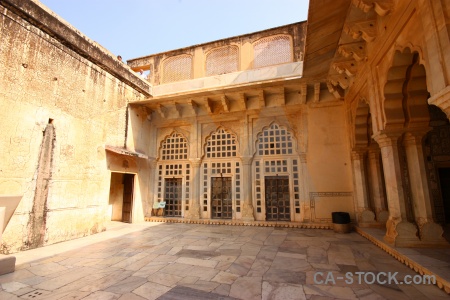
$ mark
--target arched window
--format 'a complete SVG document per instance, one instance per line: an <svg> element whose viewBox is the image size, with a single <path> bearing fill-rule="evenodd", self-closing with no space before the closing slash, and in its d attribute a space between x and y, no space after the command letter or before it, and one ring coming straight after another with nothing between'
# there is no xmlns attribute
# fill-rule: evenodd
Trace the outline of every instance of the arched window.
<svg viewBox="0 0 450 300"><path fill-rule="evenodd" d="M239 61L238 46L229 46L218 48L211 50L208 55L207 53L205 71L206 76L210 76L217 75L234 72L238 71L239 67L238 66Z"/></svg>
<svg viewBox="0 0 450 300"><path fill-rule="evenodd" d="M183 54L185 55L180 55L168 58L163 61L162 70L162 83L167 83L185 80L192 79L192 57L189 55Z"/></svg>
<svg viewBox="0 0 450 300"><path fill-rule="evenodd" d="M235 157L237 152L236 140L234 136L223 128L221 128L210 136L206 143L205 152L207 158L218 158Z"/></svg>
<svg viewBox="0 0 450 300"><path fill-rule="evenodd" d="M161 146L161 160L182 160L180 159L186 160L188 157L188 151L187 140L179 133L174 132L169 136L165 139Z"/></svg>
<svg viewBox="0 0 450 300"><path fill-rule="evenodd" d="M279 124L273 124L262 132L258 135L257 154L260 155L280 155L293 154L293 142L292 135L289 131L284 128L280 128Z"/></svg>
<svg viewBox="0 0 450 300"><path fill-rule="evenodd" d="M291 40L289 36L285 35L278 35L260 39L254 45L254 68L256 68L290 62L292 61L292 52Z"/></svg>

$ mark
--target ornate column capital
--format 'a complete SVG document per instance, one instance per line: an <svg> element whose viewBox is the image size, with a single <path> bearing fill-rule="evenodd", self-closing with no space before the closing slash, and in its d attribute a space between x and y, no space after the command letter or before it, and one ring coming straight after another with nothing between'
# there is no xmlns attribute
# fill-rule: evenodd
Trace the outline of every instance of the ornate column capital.
<svg viewBox="0 0 450 300"><path fill-rule="evenodd" d="M253 160L253 156L241 156L241 160L243 165L251 165L251 164Z"/></svg>
<svg viewBox="0 0 450 300"><path fill-rule="evenodd" d="M189 160L189 161L192 165L194 168L198 168L200 167L202 162L201 158L192 158L190 159Z"/></svg>
<svg viewBox="0 0 450 300"><path fill-rule="evenodd" d="M380 148L391 146L397 146L397 143L400 137L402 136L403 132L385 132L383 131L373 135L372 138L378 143Z"/></svg>
<svg viewBox="0 0 450 300"><path fill-rule="evenodd" d="M431 130L432 130L432 127L424 127L426 128L415 129L411 129L406 132L404 138L404 142L408 145L412 145L421 144L422 142L423 137Z"/></svg>
<svg viewBox="0 0 450 300"><path fill-rule="evenodd" d="M363 148L356 148L352 150L351 155L352 160L362 160L366 154L367 153L367 149Z"/></svg>
<svg viewBox="0 0 450 300"><path fill-rule="evenodd" d="M307 154L303 152L304 153L300 153L299 155L300 161L302 163L306 163L307 161Z"/></svg>

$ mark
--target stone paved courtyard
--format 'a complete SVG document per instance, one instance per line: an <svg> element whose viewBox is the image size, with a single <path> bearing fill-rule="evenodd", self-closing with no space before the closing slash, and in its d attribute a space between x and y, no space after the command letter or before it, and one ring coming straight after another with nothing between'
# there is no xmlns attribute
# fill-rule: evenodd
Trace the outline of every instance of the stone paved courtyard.
<svg viewBox="0 0 450 300"><path fill-rule="evenodd" d="M124 224L100 234L17 254L17 267L15 273L0 276L0 299L220 299L431 299L448 299L448 295L434 285L407 284L401 281L407 275L417 274L356 233L346 234L337 234L330 230L319 230L286 228L237 226L224 226L170 223L147 223L143 224ZM358 271L375 273L382 272L397 272L398 284L357 283ZM352 275L354 282L350 284L345 282L345 273ZM327 284L314 282L332 278Z"/></svg>

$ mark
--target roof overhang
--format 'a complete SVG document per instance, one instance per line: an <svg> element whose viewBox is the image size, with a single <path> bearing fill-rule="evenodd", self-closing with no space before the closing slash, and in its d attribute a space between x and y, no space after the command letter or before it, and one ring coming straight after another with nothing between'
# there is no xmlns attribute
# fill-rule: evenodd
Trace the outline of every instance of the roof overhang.
<svg viewBox="0 0 450 300"><path fill-rule="evenodd" d="M140 158L149 159L149 158L147 155L140 153L132 151L119 147L112 146L106 145L105 148L105 150L116 154L127 156L136 157Z"/></svg>

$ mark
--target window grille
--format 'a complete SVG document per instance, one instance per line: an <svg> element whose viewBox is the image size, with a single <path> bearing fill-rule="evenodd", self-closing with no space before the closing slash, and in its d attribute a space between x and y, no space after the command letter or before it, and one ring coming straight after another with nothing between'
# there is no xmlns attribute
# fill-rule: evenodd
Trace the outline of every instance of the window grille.
<svg viewBox="0 0 450 300"><path fill-rule="evenodd" d="M206 60L206 76L210 76L217 75L234 72L238 71L239 67L238 66L239 61L238 46L226 46L228 47L223 47L211 50L209 54L207 55Z"/></svg>
<svg viewBox="0 0 450 300"><path fill-rule="evenodd" d="M293 154L293 141L292 134L287 130L283 128L276 124L273 124L268 128L258 135L258 155L280 155Z"/></svg>
<svg viewBox="0 0 450 300"><path fill-rule="evenodd" d="M235 157L237 151L236 140L233 135L228 132L222 128L221 128L210 136L210 137L207 141L205 150L207 158L218 158Z"/></svg>
<svg viewBox="0 0 450 300"><path fill-rule="evenodd" d="M187 159L188 155L188 151L187 140L181 134L174 132L173 134L165 139L161 146L161 156L162 160L170 160Z"/></svg>
<svg viewBox="0 0 450 300"><path fill-rule="evenodd" d="M162 66L163 74L162 79L162 83L167 83L185 80L192 79L192 57L189 55L179 55L177 56L171 57L165 60L164 61Z"/></svg>
<svg viewBox="0 0 450 300"><path fill-rule="evenodd" d="M292 61L292 51L291 40L289 36L285 35L280 35L259 39L254 45L254 68L256 68L290 62Z"/></svg>

